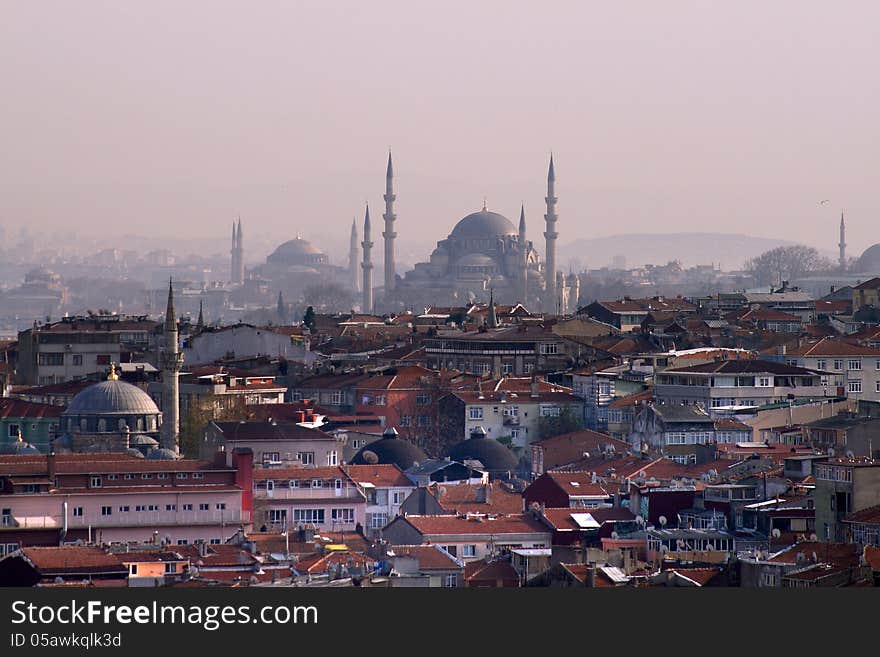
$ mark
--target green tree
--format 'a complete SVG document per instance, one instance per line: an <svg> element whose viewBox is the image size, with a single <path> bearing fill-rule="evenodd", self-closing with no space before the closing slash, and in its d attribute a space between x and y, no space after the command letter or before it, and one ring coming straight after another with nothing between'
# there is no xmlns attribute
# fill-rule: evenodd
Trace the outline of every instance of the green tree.
<svg viewBox="0 0 880 657"><path fill-rule="evenodd" d="M245 419L247 415L247 409L242 396L201 395L192 397L187 412L183 415L180 426L179 441L180 452L187 458L198 458L202 435L205 428L211 421L234 421Z"/></svg>
<svg viewBox="0 0 880 657"><path fill-rule="evenodd" d="M835 266L826 258L822 257L815 248L802 245L794 245L777 247L745 262L745 269L754 276L757 282L762 285L781 286L783 281L792 281L805 275L815 272L832 270Z"/></svg>
<svg viewBox="0 0 880 657"><path fill-rule="evenodd" d="M311 330L314 329L315 323L315 311L312 305L307 307L303 317L303 324Z"/></svg>
<svg viewBox="0 0 880 657"><path fill-rule="evenodd" d="M539 440L543 440L549 438L583 429L583 417L570 406L563 406L560 410L559 415L553 416L543 416L539 418L538 423Z"/></svg>

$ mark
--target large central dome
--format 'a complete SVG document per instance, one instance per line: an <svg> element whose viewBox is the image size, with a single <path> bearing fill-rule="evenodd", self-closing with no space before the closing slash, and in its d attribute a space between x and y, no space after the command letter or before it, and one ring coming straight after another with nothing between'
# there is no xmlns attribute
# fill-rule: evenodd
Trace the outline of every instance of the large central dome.
<svg viewBox="0 0 880 657"><path fill-rule="evenodd" d="M118 415L141 414L159 414L159 410L155 403L149 395L138 387L119 380L107 380L86 388L76 395L63 413L64 416L85 414Z"/></svg>
<svg viewBox="0 0 880 657"><path fill-rule="evenodd" d="M880 244L875 244L867 249L861 256L855 264L853 270L858 273L869 273L873 274L880 273Z"/></svg>
<svg viewBox="0 0 880 657"><path fill-rule="evenodd" d="M327 256L309 242L299 237L297 237L278 246L272 254L267 257L267 263L282 266L325 264L328 260Z"/></svg>
<svg viewBox="0 0 880 657"><path fill-rule="evenodd" d="M513 223L501 214L485 210L468 215L460 220L452 230L450 237L461 239L490 239L510 235L516 235L517 231Z"/></svg>

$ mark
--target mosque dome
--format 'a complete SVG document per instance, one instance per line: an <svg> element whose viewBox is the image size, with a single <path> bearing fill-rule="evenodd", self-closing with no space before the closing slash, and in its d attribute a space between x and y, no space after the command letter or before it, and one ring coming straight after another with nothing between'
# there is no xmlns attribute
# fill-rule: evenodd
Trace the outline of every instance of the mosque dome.
<svg viewBox="0 0 880 657"><path fill-rule="evenodd" d="M63 415L92 415L96 414L105 415L158 414L159 410L152 398L143 390L133 385L117 379L111 379L85 388L73 398Z"/></svg>
<svg viewBox="0 0 880 657"><path fill-rule="evenodd" d="M462 462L466 460L478 460L492 476L500 476L517 470L518 460L511 450L495 440L487 438L485 430L481 427L477 427L471 433L471 438L458 443L451 448L449 455L452 460Z"/></svg>
<svg viewBox="0 0 880 657"><path fill-rule="evenodd" d="M274 252L267 257L267 263L273 265L286 266L321 264L329 262L328 257L309 242L299 237L281 244L277 247Z"/></svg>
<svg viewBox="0 0 880 657"><path fill-rule="evenodd" d="M398 432L393 427L389 427L383 434L382 438L363 447L352 459L351 463L356 465L371 464L395 464L403 470L410 468L416 463L427 459L426 454L418 447L409 441L398 438Z"/></svg>
<svg viewBox="0 0 880 657"><path fill-rule="evenodd" d="M165 448L158 448L160 449L155 449L149 452L146 458L150 460L174 460L179 458L178 454L172 450Z"/></svg>
<svg viewBox="0 0 880 657"><path fill-rule="evenodd" d="M480 211L470 214L461 219L452 230L449 238L458 239L493 239L509 235L517 235L517 230L513 223L503 215L484 209Z"/></svg>
<svg viewBox="0 0 880 657"><path fill-rule="evenodd" d="M880 244L875 244L864 251L853 267L853 270L858 273L870 273L875 274L880 273Z"/></svg>

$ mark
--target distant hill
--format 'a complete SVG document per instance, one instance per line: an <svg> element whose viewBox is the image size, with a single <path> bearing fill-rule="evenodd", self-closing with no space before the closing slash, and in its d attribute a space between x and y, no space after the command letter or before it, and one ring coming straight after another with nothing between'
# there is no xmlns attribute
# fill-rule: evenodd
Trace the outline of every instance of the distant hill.
<svg viewBox="0 0 880 657"><path fill-rule="evenodd" d="M592 239L582 239L559 245L557 259L559 268L568 271L570 264L575 269L585 268L590 269L610 266L615 256L624 256L626 268L633 268L648 264L661 265L673 260L680 260L684 266L719 264L723 270L740 269L746 260L773 248L796 243L789 240L764 238L738 234L712 233L661 233L645 234L617 235ZM534 246L543 254L543 242Z"/></svg>

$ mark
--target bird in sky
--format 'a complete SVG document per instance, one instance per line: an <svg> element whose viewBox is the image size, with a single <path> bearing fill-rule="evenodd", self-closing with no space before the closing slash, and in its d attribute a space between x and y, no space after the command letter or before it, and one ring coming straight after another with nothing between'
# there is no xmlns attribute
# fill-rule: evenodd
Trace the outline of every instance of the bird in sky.
<svg viewBox="0 0 880 657"><path fill-rule="evenodd" d="M830 200L828 199L822 199L824 200L820 201L819 205L823 205L827 203L830 203Z"/></svg>

